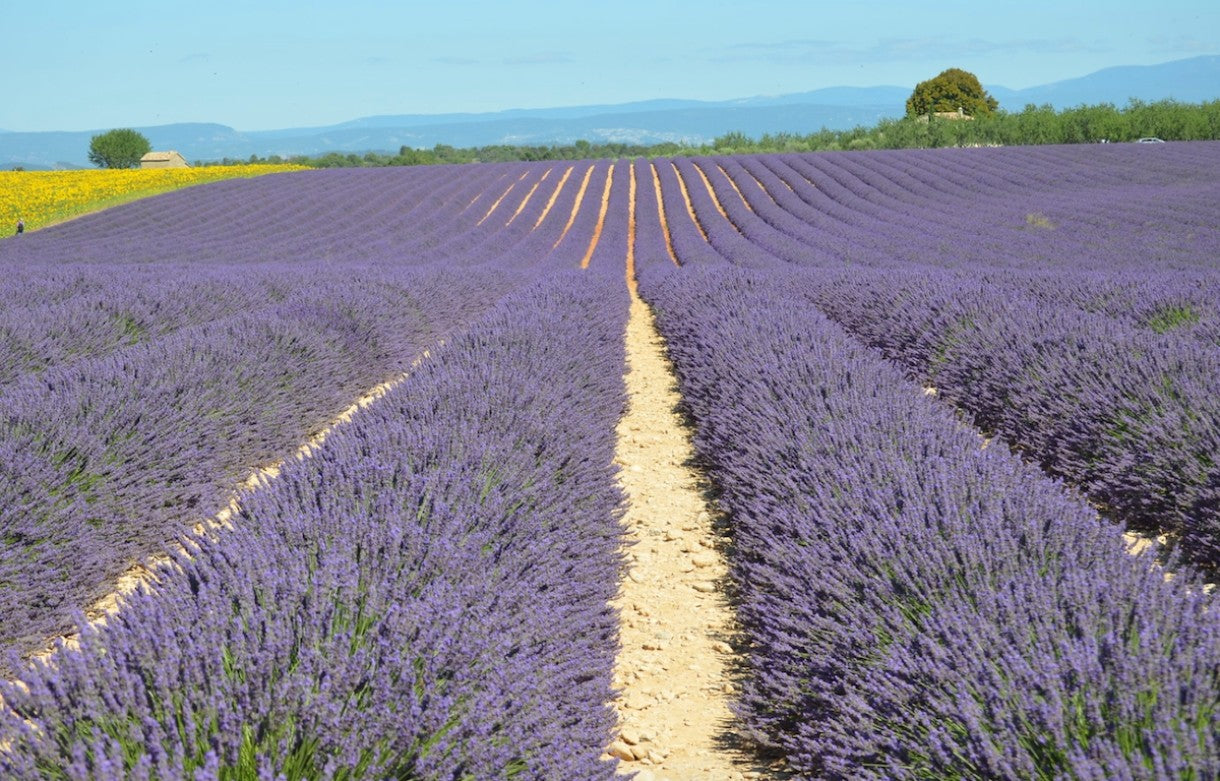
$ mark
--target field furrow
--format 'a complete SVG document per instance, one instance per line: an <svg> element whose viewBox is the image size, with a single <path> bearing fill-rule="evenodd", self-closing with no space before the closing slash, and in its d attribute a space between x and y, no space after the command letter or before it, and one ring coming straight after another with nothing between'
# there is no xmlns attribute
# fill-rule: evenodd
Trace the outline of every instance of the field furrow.
<svg viewBox="0 0 1220 781"><path fill-rule="evenodd" d="M555 243L553 244L552 249L556 249L563 242L572 226L575 222L580 211L589 182L592 177L595 167L593 164L589 164L581 181L581 184L576 192L575 199L570 211L568 219Z"/></svg>
<svg viewBox="0 0 1220 781"><path fill-rule="evenodd" d="M562 192L565 185L574 169L574 166L568 166L565 170L548 199L545 206L534 225L534 229L538 228L546 218L552 208Z"/></svg>
<svg viewBox="0 0 1220 781"><path fill-rule="evenodd" d="M587 268L595 252L605 224L607 211L609 207L612 180L615 167L613 163L607 168L604 186L600 200L596 223L593 229L588 246L581 260L581 268Z"/></svg>
<svg viewBox="0 0 1220 781"><path fill-rule="evenodd" d="M668 220L664 206L661 187L660 179L654 164L650 164L649 168L653 185L654 196L656 203L656 209L661 231L664 239L667 253L674 265L680 265L674 251L673 238L669 228Z"/></svg>
<svg viewBox="0 0 1220 781"><path fill-rule="evenodd" d="M496 210L499 206L509 195L515 187L529 175L528 171L524 172L514 181L504 191L491 205L483 216L475 226L482 225Z"/></svg>
<svg viewBox="0 0 1220 781"><path fill-rule="evenodd" d="M128 203L0 241L0 645L0 777L18 779L431 778L758 778L1198 779L1220 777L1220 637L1215 588L1220 546L1220 142L1190 142L334 169L214 182Z"/></svg>
<svg viewBox="0 0 1220 781"><path fill-rule="evenodd" d="M620 478L628 503L624 521L628 536L629 569L614 604L620 615L620 651L615 667L616 707L619 717L618 737L608 748L609 755L624 760L621 772L632 772L645 758L653 771L667 778L742 779L744 773L766 771L766 767L740 747L730 707L735 687L731 666L738 662L729 642L736 636L735 620L723 585L727 572L723 551L726 540L716 528L716 509L705 500L706 484L690 465L693 455L689 432L676 413L680 398L665 347L647 307L634 292L626 336L628 409L618 426L616 461L622 468Z"/></svg>

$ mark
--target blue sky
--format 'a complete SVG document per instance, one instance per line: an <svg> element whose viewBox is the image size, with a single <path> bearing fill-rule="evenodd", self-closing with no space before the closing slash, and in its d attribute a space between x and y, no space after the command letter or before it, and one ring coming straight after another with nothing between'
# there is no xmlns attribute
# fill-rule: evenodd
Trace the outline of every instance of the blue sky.
<svg viewBox="0 0 1220 781"><path fill-rule="evenodd" d="M193 4L163 0L7 2L0 18L0 72L5 78L0 130L89 130L203 121L249 130L325 125L376 114L469 112L623 102L656 98L724 99L805 91L830 86L911 85L951 66L971 70L984 84L1020 88L1081 76L1108 66L1152 64L1220 51L1220 3L1199 0L966 2L760 0L616 0L610 3L548 0L405 2L277 0L210 0Z"/></svg>

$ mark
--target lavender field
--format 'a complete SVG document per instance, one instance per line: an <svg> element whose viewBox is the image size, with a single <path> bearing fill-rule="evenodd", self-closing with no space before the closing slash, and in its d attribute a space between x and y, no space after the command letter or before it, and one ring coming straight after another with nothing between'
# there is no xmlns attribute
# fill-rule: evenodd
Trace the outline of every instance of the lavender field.
<svg viewBox="0 0 1220 781"><path fill-rule="evenodd" d="M1220 552L1220 143L1199 142L308 171L212 184L144 200L0 243L0 649L0 776L15 778L477 778L609 779L616 617L608 604L625 569L613 429L625 406L623 333L637 285L668 344L699 456L731 525L730 567L744 669L735 715L760 752L782 756L794 778L1202 779L1220 777L1220 621L1213 592ZM132 568L160 552L171 560L102 627L86 617ZM393 386L302 460L292 455L363 393L385 381ZM238 496L229 528L195 534ZM238 491L251 473L284 460L278 477ZM1164 541L1133 555L1123 532ZM79 646L41 653L82 626Z"/></svg>

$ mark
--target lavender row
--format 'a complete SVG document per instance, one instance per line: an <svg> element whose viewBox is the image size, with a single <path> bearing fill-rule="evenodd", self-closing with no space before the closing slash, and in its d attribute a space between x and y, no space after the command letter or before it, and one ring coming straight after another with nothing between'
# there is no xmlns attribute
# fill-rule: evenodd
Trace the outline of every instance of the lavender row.
<svg viewBox="0 0 1220 781"><path fill-rule="evenodd" d="M1181 540L1187 557L1200 564L1220 564L1220 470L1213 457L1220 443L1220 412L1213 389L1220 380L1220 357L1213 348L1173 333L1160 336L1196 311L1171 297L1148 307L1143 323L1085 312L1071 301L1057 306L1052 297L1021 289L1021 274L987 273L984 261L971 272L915 266L881 252L870 260L874 268L809 276L808 298L841 323L971 412L982 428L999 433L1053 473L1073 481L1115 517L1143 532L1168 532ZM713 249L740 266L789 267L802 261L801 250L783 235L801 236L799 229L771 221L761 199L752 214L725 181L713 178L729 218L721 218L709 200L691 199ZM812 255L809 265L829 267L834 264ZM805 234L800 242L817 243L814 234ZM1196 275L1206 288L1213 275ZM769 200L777 212L783 194ZM767 166L778 167L777 158L763 158ZM794 185L790 199L802 192Z"/></svg>
<svg viewBox="0 0 1220 781"><path fill-rule="evenodd" d="M749 672L739 713L759 741L782 750L799 778L1004 778L1155 779L1212 777L1220 773L1219 636L1213 597L1205 596L1187 572L1167 583L1149 557L1126 554L1118 529L1100 521L1087 505L1001 447L980 448L977 434L815 311L781 274L710 268L671 269L658 262L641 271L641 292L654 306L697 428L696 447L721 492L733 526L732 575L740 591Z"/></svg>
<svg viewBox="0 0 1220 781"><path fill-rule="evenodd" d="M183 330L159 340L23 378L0 394L0 527L5 538L0 557L0 644L24 652L39 648L47 638L69 629L71 612L99 599L127 567L227 504L232 490L255 469L283 459L369 388L404 371L415 357L449 332L470 321L525 278L519 273L400 272L391 282L349 266L347 283L334 280L324 296L305 298ZM283 272L309 276L309 267L297 266Z"/></svg>
<svg viewBox="0 0 1220 781"><path fill-rule="evenodd" d="M1105 182L1051 190L970 191L970 201L950 197L927 182L918 182L921 201L908 201L883 195L906 171L892 155L786 155L723 159L744 197L750 202L759 220L817 251L856 263L899 262L976 269L979 265L1063 270L1086 269L1210 268L1220 246L1220 234L1215 225L1216 180L1153 184L1117 184ZM862 157L882 170L853 172L851 161ZM977 171L986 173L993 160L976 156ZM727 187L721 200L729 199Z"/></svg>
<svg viewBox="0 0 1220 781"><path fill-rule="evenodd" d="M1083 187L1093 186L1097 183L1159 185L1207 181L1220 161L1220 142L1172 144L1157 152L1126 145L1105 146L1055 145L957 150L906 150L869 156L872 160L896 161L912 172L949 185L951 191L970 196L977 192Z"/></svg>
<svg viewBox="0 0 1220 781"><path fill-rule="evenodd" d="M370 386L402 371L417 354L545 266L578 266L571 252L553 251L575 197L569 181L548 220L540 221L558 172L540 165L451 168L444 178L424 169L311 175L201 187L135 203L39 232L0 259L17 261L0 305L12 325L6 411L0 442L4 470L0 583L4 583L0 645L29 652L69 625L68 614L108 592L116 576L155 546L227 504L229 491L253 469L279 460ZM494 214L477 224L510 184L515 183ZM45 279L69 281L66 289L44 283Z"/></svg>
<svg viewBox="0 0 1220 781"><path fill-rule="evenodd" d="M990 205L1032 198L1070 202L1072 196L1090 199L1090 193L1103 193L1130 188L1159 188L1165 195L1200 185L1214 184L1214 173L1220 165L1220 143L1185 144L1149 154L1136 148L1100 147L1063 147L962 150L909 150L861 155L793 155L771 158L798 162L810 173L815 186L823 183L843 189L841 194L863 209L876 209L884 217L925 217L961 227L970 223L970 212L982 203ZM1125 208L1155 213L1161 206L1154 201L1128 204Z"/></svg>
<svg viewBox="0 0 1220 781"><path fill-rule="evenodd" d="M493 178L477 170L483 166L453 168L449 174L453 180L467 183L455 196L436 203L433 211L413 216L400 233L387 240L387 245L397 251L431 263L466 266L490 264L502 269L506 260L525 260L531 264L554 254L560 265L571 266L574 253L564 249L554 252L574 203L577 185L574 181L595 164L572 165L573 175L564 181L563 172L567 167L547 164L509 164L488 167L500 173ZM580 212L583 219L591 209L596 215L596 208L586 202ZM558 195L552 209L547 210L552 193Z"/></svg>
<svg viewBox="0 0 1220 781"><path fill-rule="evenodd" d="M422 169L358 169L300 172L243 180L224 181L143 199L28 235L20 245L13 241L0 244L0 263L11 261L16 266L71 263L162 263L241 265L312 260L336 263L360 262L379 263L392 254L395 265L424 263L454 258L443 246L455 240L463 241L479 220L476 201L488 208L499 192L492 193L503 179L542 169L518 164L482 166L448 167L439 172ZM504 227L489 221L486 228Z"/></svg>
<svg viewBox="0 0 1220 781"><path fill-rule="evenodd" d="M578 166L567 186L574 191L573 207L577 206L575 199L579 199L579 210L574 214L570 211L553 215L551 219L562 226L556 238L555 251L563 257L574 259L578 266L583 262L597 223L601 199L610 165L607 161Z"/></svg>
<svg viewBox="0 0 1220 781"><path fill-rule="evenodd" d="M862 259L867 265L890 268L902 266L919 275L951 273L985 280L1041 306L1048 302L1104 314L1160 333L1171 332L1211 345L1220 344L1220 306L1215 273L1211 270L1175 270L1183 253L1172 252L1171 241L1192 237L1190 226L1150 230L1147 224L1140 226L1153 242L1163 244L1170 260L1159 264L1147 257L1147 269L1087 271L1068 267L1029 271L1014 269L1007 259L1048 254L1048 249L1018 245L1019 231L1012 230L983 247L975 246L979 238L963 235L955 240L953 232L945 228L937 240L947 246L966 247L971 254L967 259L950 265L950 253L939 251L934 256L910 261L901 255L922 233L915 231L901 247L875 243L876 233L868 230L858 237L847 231L828 238L828 226L818 224L822 214L777 180L755 175L762 166L760 160L746 159L744 166L730 158L700 162L696 164L709 169L713 162L739 182L736 190L730 189L726 176L710 175L733 224L758 248L792 264L822 266L837 265L837 257ZM1090 248L1086 255L1102 259L1109 255L1102 249ZM1020 209L1009 208L1016 224L1021 222ZM964 209L961 214L975 218L978 210ZM1146 198L1128 198L1135 205L1146 203ZM1080 252L1063 252L1064 257L1080 257ZM1110 197L1130 196L1126 191L1119 191ZM870 184L881 186L885 180L872 179ZM855 155L873 162L873 156ZM766 181L767 193L758 188ZM977 225L967 228L976 233Z"/></svg>
<svg viewBox="0 0 1220 781"><path fill-rule="evenodd" d="M1220 277L1213 272L1149 271L1082 272L1061 271L1024 274L997 272L977 274L979 278L1036 301L1076 307L1087 312L1103 314L1151 331L1191 339L1213 347L1220 346Z"/></svg>
<svg viewBox="0 0 1220 781"><path fill-rule="evenodd" d="M654 181L658 183L661 191L661 208L665 218L666 228L669 234L676 254L682 264L725 263L725 259L709 245L702 226L686 207L673 161L662 159L653 160L650 166ZM637 212L637 220L650 220L654 217L651 212Z"/></svg>
<svg viewBox="0 0 1220 781"><path fill-rule="evenodd" d="M601 222L600 230L596 234L596 243L586 253L589 259L587 267L601 274L615 275L623 279L627 252L630 182L632 163L621 161L614 164L610 171L611 185L605 216L601 215L600 196L597 208Z"/></svg>
<svg viewBox="0 0 1220 781"><path fill-rule="evenodd" d="M1175 240L1193 241L1195 231L1188 223L1151 231L1146 223L1141 227L1151 243L1161 245L1168 261L1161 263L1146 255L1147 269L1090 271L1064 266L1049 269L1017 269L1044 255L1080 258L1084 267L1109 257L1107 247L1047 247L1041 238L1022 244L1019 238L1033 234L1063 235L1050 230L1030 226L1010 203L1004 209L1012 214L1002 234L988 236L977 223L987 221L976 208L960 210L972 222L954 227L902 226L894 222L845 229L823 224L824 214L811 194L822 189L803 180L805 186L789 191L781 179L754 174L764 167L761 160L746 160L745 166L728 159L697 162L704 168L719 164L740 184L733 191L726 176L711 176L731 222L751 243L782 261L801 266L830 267L853 261L875 268L904 269L904 273L933 276L957 275L966 280L981 279L1011 295L1026 297L1034 306L1059 305L1107 315L1161 334L1169 331L1211 345L1220 343L1220 306L1217 302L1216 277L1213 270L1176 270L1182 258L1215 256L1212 250L1172 246ZM1140 205L1146 200L1123 190L1109 192L1108 196ZM930 254L919 245L936 241L936 251ZM890 228L896 238L883 240L882 227ZM778 158L767 158L765 163L779 169ZM881 186L885 180L874 179L866 184ZM766 193L746 181L767 186ZM1122 234L1115 241L1130 241Z"/></svg>
<svg viewBox="0 0 1220 781"><path fill-rule="evenodd" d="M801 286L807 300L973 416L978 426L1007 440L1051 473L1071 481L1113 517L1143 532L1168 533L1180 539L1183 553L1196 564L1220 565L1220 467L1215 456L1220 450L1220 354L1215 349L1136 328L1113 319L1013 297L990 285L947 276L861 271L852 274L807 276Z"/></svg>
<svg viewBox="0 0 1220 781"><path fill-rule="evenodd" d="M15 261L0 292L0 333L4 334L3 382L26 370L41 370L69 360L95 356L189 325L245 312L296 295L315 296L309 285L329 280L313 279L267 260L289 256L300 263L302 242L337 266L347 265L379 247L378 263L391 259L396 267L422 261L408 254L403 237L392 230L393 219L415 218L426 200L450 216L457 212L443 193L456 187L434 188L435 171L431 176L286 178L269 182L239 182L147 199L31 235L29 242L0 248L0 261ZM338 225L352 232L342 255L324 247ZM324 204L337 214L335 221L324 221L300 204L307 194L310 204ZM449 177L469 190L473 182L477 192L488 184L481 176ZM331 272L341 279L352 274L350 268ZM365 206L373 193L378 210Z"/></svg>
<svg viewBox="0 0 1220 781"><path fill-rule="evenodd" d="M458 211L458 220L430 229L420 224L419 237L427 237L420 249L425 256L454 264L473 265L492 259L499 261L506 254L506 250L532 232L533 221L528 218L513 220L512 216L518 204L522 203L533 184L540 184L547 171L544 167L519 164L511 167L502 179L483 191L478 201L468 208ZM542 205L531 198L535 213ZM447 217L452 209L439 212ZM407 246L412 246L412 239L407 238Z"/></svg>
<svg viewBox="0 0 1220 781"><path fill-rule="evenodd" d="M691 214L679 216L671 215L670 224L687 222L696 225L700 233L718 258L705 257L711 254L706 249L689 258L686 254L680 255L683 263L719 263L721 258L742 266L752 266L767 260L765 255L760 255L759 249L741 235L739 231L719 214L705 186L689 160L682 159L671 161L656 161L661 177L663 198L668 201L672 199L680 210L684 198L689 198Z"/></svg>
<svg viewBox="0 0 1220 781"><path fill-rule="evenodd" d="M0 244L0 262L12 260L17 266L42 263L149 263L172 259L184 263L245 264L276 261L323 260L341 261L382 259L387 245L402 249L402 240L415 236L411 229L421 219L439 212L451 220L459 213L454 203L455 192L471 199L490 184L492 170L452 177L449 185L433 189L427 172L406 175L394 170L360 169L348 171L320 171L279 174L258 179L222 181L136 201L22 237L30 242ZM399 262L410 262L414 253L399 254Z"/></svg>
<svg viewBox="0 0 1220 781"><path fill-rule="evenodd" d="M1198 187L1214 185L1214 173L1220 161L1207 159L1207 152L1220 152L1220 145L1206 144L1180 150L1176 164L1155 153L1146 156L1129 150L1116 154L1107 149L1079 155L1075 162L1058 161L1048 164L1028 150L1011 150L1007 160L1001 155L946 155L921 168L912 159L902 156L859 156L838 159L847 171L889 208L926 215L951 227L968 227L980 202L1017 208L1023 200L1032 209L1071 212L1091 220L1109 219L1119 225L1126 219L1145 224L1151 216L1187 219L1187 214L1173 215L1176 210L1206 214L1209 208L1205 201L1179 198ZM1116 200L1111 194L1156 191L1159 197L1149 200ZM1195 161L1183 167L1182 153L1195 155ZM1039 174L1035 181L1029 173Z"/></svg>
<svg viewBox="0 0 1220 781"><path fill-rule="evenodd" d="M843 231L839 237L826 238L826 227L817 225L821 213L778 183L780 179L755 179L748 167L725 161L725 166L735 178L766 182L779 193L774 198L742 184L737 187L751 206L741 206L741 197L728 186L728 179L713 177L732 223L759 249L797 266L837 266L836 255L848 260L859 259L871 267L898 268L923 276L958 276L965 279L983 279L1006 293L1031 299L1031 305L1065 305L1119 319L1158 333L1171 332L1209 344L1220 344L1220 315L1214 270L1174 270L1183 257L1191 257L1191 250L1171 245L1174 240L1194 237L1189 226L1165 227L1164 232L1142 226L1151 243L1160 244L1169 260L1163 263L1146 256L1147 269L1090 271L1067 266L1043 270L1023 270L1014 266L1043 255L1082 257L1081 248L1048 249L1037 242L1022 244L1016 240L1022 232L1008 231L1014 236L978 237L978 226L958 227L958 238L948 228L935 235L939 246L935 255L920 257L917 243L931 235L917 230L894 242L880 242L877 232L866 228L862 237ZM1083 252L1082 266L1089 266L1087 259L1108 257L1107 247L1092 247ZM1145 201L1121 190L1108 195L1140 204ZM955 258L949 247L964 248L966 255ZM963 211L974 220L978 210Z"/></svg>
<svg viewBox="0 0 1220 781"><path fill-rule="evenodd" d="M213 267L194 268L169 263L144 266L78 265L71 269L39 267L39 272L57 271L67 287L55 300L47 301L42 291L26 289L34 272L13 275L0 282L0 301L7 305L0 313L0 389L24 376L70 365L77 361L112 354L137 344L147 344L183 329L263 311L291 299L306 300L323 296L331 287L350 279L350 271L339 274L323 269L304 278L299 269L272 265L241 271Z"/></svg>
<svg viewBox="0 0 1220 781"><path fill-rule="evenodd" d="M609 606L622 567L619 493L613 476L613 427L625 404L621 381L627 297L618 276L569 272L509 297L468 332L442 347L404 383L333 434L312 460L292 462L275 482L245 496L234 528L159 571L156 591L136 596L105 629L86 631L80 651L62 650L54 667L40 665L22 675L22 685L0 684L0 694L11 710L0 711L0 774L7 778L196 779L234 778L612 778L615 765L600 760L614 721L608 705L618 622Z"/></svg>
<svg viewBox="0 0 1220 781"><path fill-rule="evenodd" d="M289 298L322 296L330 285L351 276L349 264L367 256L372 246L380 247L379 265L473 265L491 263L503 268L503 259L519 245L526 245L512 256L535 260L546 255L559 235L559 215L543 230L533 231L546 197L534 197L516 220L500 217L486 222L472 231L453 229L453 216L461 211L451 195L437 196L435 223L418 214L412 235L353 236L352 247L326 260L336 268L316 268L306 275L277 263L248 263L250 259L282 255L292 215L284 213L287 195L300 199L300 182L294 191L281 185L278 199L268 187L252 195L239 187L214 192L204 187L183 196L178 205L159 203L160 214L207 214L219 194L231 199L235 192L262 207L242 211L248 224L263 220L281 227L242 240L218 235L207 219L185 226L176 221L172 230L153 231L147 224L147 205L92 218L90 223L42 232L21 248L28 251L0 290L0 384L10 382L25 371L39 371L74 360L103 355L190 325L245 313ZM123 253L85 254L99 263L82 263L77 232L96 233L94 245L119 244ZM458 203L469 203L470 191L487 195L488 182L481 176L451 177L468 185L458 189ZM292 241L319 240L320 224L302 212ZM324 178L307 180L315 197L335 187ZM538 185L553 171L537 167L505 173L528 173ZM380 186L390 201L397 194L383 182L359 182L364 187ZM407 211L414 216L419 206L400 192L397 197L412 205ZM339 189L357 204L348 182ZM60 283L49 288L41 279L45 275ZM501 215L516 207L515 201L500 208ZM132 264L130 255L151 261ZM375 210L372 215L383 222L386 216ZM216 257L198 255L204 247ZM358 223L349 227L358 233L364 226ZM361 274L378 273L362 267ZM414 190L398 184L408 195Z"/></svg>
<svg viewBox="0 0 1220 781"><path fill-rule="evenodd" d="M668 231L662 225L663 205L658 199L657 185L653 173L653 164L643 158L632 162L636 183L635 224L634 245L632 249L635 268L641 268L656 264L676 265L676 254L673 249L672 231Z"/></svg>

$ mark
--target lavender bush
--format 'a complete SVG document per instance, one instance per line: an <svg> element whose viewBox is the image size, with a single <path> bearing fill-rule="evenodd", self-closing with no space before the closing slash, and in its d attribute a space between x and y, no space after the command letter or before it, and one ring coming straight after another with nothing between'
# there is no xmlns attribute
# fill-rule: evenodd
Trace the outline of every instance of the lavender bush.
<svg viewBox="0 0 1220 781"><path fill-rule="evenodd" d="M705 258L709 248L736 266L807 269L804 287L811 302L972 414L982 429L999 433L1049 471L1080 486L1106 513L1140 531L1171 534L1192 562L1214 566L1220 559L1220 476L1213 456L1220 442L1220 418L1214 402L1220 377L1213 337L1217 324L1214 260L1220 250L1215 210L1220 144L1205 144L1164 155L1138 157L1138 150L1039 149L973 150L965 154L906 152L871 155L774 155L679 162L707 245L679 258ZM724 217L708 197L697 170L715 186ZM677 182L663 182L670 200L682 197ZM932 162L944 164L944 173L928 171ZM1053 173L1038 172L1049 156Z"/></svg>
<svg viewBox="0 0 1220 781"><path fill-rule="evenodd" d="M404 278L386 290L360 280L330 286L323 297L302 295L280 305L199 325L100 357L24 377L2 392L0 473L14 476L0 484L0 527L4 534L0 563L0 642L23 651L37 649L47 638L68 628L70 611L95 600L111 589L108 584L134 561L225 506L235 486L256 468L282 459L365 390L402 370L425 348L510 288L514 282L495 275L481 277L479 285L453 281L466 300L454 301L443 286L452 280L416 273L411 293Z"/></svg>
<svg viewBox="0 0 1220 781"><path fill-rule="evenodd" d="M1149 557L1126 554L1118 529L1098 520L1089 507L998 446L982 449L977 434L810 308L783 275L653 266L645 268L640 290L654 304L697 429L697 450L709 467L734 522L733 577L740 589L750 673L741 701L741 715L760 741L781 749L802 778L1205 778L1220 772L1219 633L1213 604L1186 572L1168 584Z"/></svg>
<svg viewBox="0 0 1220 781"><path fill-rule="evenodd" d="M86 631L80 651L61 651L55 668L42 663L0 692L12 710L0 715L0 731L12 745L0 754L0 770L9 778L611 778L614 766L599 759L613 721L607 706L617 620L608 607L621 567L618 491L612 479L613 426L624 404L621 380L626 296L614 276L568 273L506 300L467 334L454 339L375 407L332 435L314 459L291 464L274 484L246 496L235 528L160 571L156 592L136 596L108 628Z"/></svg>
<svg viewBox="0 0 1220 781"><path fill-rule="evenodd" d="M70 615L109 592L118 574L227 504L235 486L254 469L283 459L365 390L404 371L421 352L465 325L548 265L574 267L580 259L549 253L567 218L555 212L539 224L546 197L534 197L508 225L521 200L504 200L496 219L475 225L491 203L478 204L510 178L525 188L544 179L541 166L491 166L449 171L354 171L233 187L203 187L131 204L30 235L28 243L0 245L0 264L13 267L0 290L0 331L5 337L0 383L0 585L0 646L29 653L72 626Z"/></svg>
<svg viewBox="0 0 1220 781"><path fill-rule="evenodd" d="M1020 297L989 284L936 275L918 278L890 273L859 273L811 280L804 286L808 299L972 415L983 429L1001 434L1052 473L1073 481L1112 516L1141 531L1173 534L1191 560L1213 566L1220 562L1220 469L1213 455L1220 450L1220 410L1215 388L1220 387L1220 352L1192 341L1154 333L1108 317Z"/></svg>

